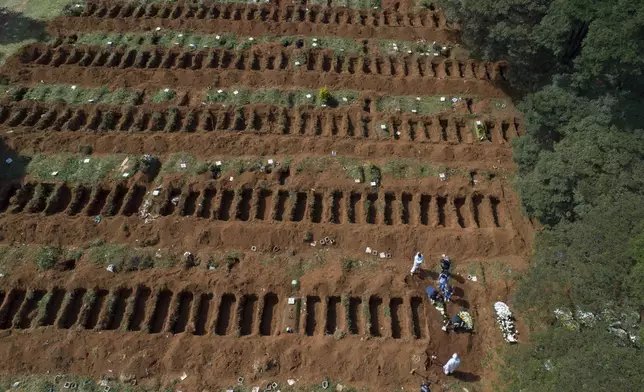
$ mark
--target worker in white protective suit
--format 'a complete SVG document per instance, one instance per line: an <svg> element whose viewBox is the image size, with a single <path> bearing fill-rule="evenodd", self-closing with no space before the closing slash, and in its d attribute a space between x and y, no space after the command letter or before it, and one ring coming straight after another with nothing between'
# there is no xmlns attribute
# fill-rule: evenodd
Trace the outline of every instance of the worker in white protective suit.
<svg viewBox="0 0 644 392"><path fill-rule="evenodd" d="M424 262L424 256L419 252L418 251L416 255L415 255L412 268L410 272L412 275L417 272L416 271L420 269L421 264L425 263Z"/></svg>
<svg viewBox="0 0 644 392"><path fill-rule="evenodd" d="M443 367L444 373L447 375L451 375L460 364L460 359L459 357L455 352L452 357Z"/></svg>

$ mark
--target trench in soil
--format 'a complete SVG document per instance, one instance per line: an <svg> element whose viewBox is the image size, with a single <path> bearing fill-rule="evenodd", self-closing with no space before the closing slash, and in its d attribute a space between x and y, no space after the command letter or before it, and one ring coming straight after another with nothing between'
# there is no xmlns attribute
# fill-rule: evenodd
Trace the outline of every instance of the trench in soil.
<svg viewBox="0 0 644 392"><path fill-rule="evenodd" d="M359 334L363 333L361 319L360 314L362 306L362 301L360 297L350 297L349 302L348 329L350 334Z"/></svg>
<svg viewBox="0 0 644 392"><path fill-rule="evenodd" d="M401 339L401 324L400 313L402 308L403 302L402 298L391 298L389 306L390 308L391 325L392 337L396 339Z"/></svg>
<svg viewBox="0 0 644 392"><path fill-rule="evenodd" d="M199 304L197 308L195 317L194 322L195 327L194 334L198 336L201 336L207 333L207 327L208 319L210 312L211 304L214 296L210 293L202 293L199 299Z"/></svg>
<svg viewBox="0 0 644 392"><path fill-rule="evenodd" d="M231 294L224 294L221 299L221 302L218 311L217 319L216 323L215 332L218 335L223 336L227 334L229 329L232 312L233 308L235 304L236 300L235 296Z"/></svg>
<svg viewBox="0 0 644 392"><path fill-rule="evenodd" d="M108 295L108 291L102 289L96 291L94 300L91 304L84 325L86 329L94 329L97 325L102 308Z"/></svg>
<svg viewBox="0 0 644 392"><path fill-rule="evenodd" d="M86 289L75 289L69 293L70 299L63 311L62 315L58 323L58 327L64 329L68 329L75 325L78 320L79 315L81 311L83 303L83 299L86 293Z"/></svg>
<svg viewBox="0 0 644 392"><path fill-rule="evenodd" d="M171 327L171 331L175 334L185 332L189 319L192 304L194 296L192 292L184 292L179 292L178 299L178 306L173 316L175 320Z"/></svg>
<svg viewBox="0 0 644 392"><path fill-rule="evenodd" d="M16 314L19 310L26 296L25 290L15 289L10 291L3 306L0 310L0 329L7 329L12 327L12 322Z"/></svg>
<svg viewBox="0 0 644 392"><path fill-rule="evenodd" d="M44 317L40 321L40 326L46 326L53 325L56 320L58 313L59 312L65 296L65 291L57 288L52 290L50 299L46 306L45 311Z"/></svg>
<svg viewBox="0 0 644 392"><path fill-rule="evenodd" d="M276 294L272 293L267 293L264 298L264 304L261 316L260 329L260 334L264 336L270 336L278 329L274 326L275 322L273 321L277 319L276 314L278 303L278 298Z"/></svg>
<svg viewBox="0 0 644 392"><path fill-rule="evenodd" d="M240 302L241 307L239 323L238 328L241 336L250 335L252 332L254 314L257 301L257 296L253 295L244 295Z"/></svg>
<svg viewBox="0 0 644 392"><path fill-rule="evenodd" d="M169 311L170 306L173 294L170 290L163 290L157 295L155 306L150 320L149 329L149 333L159 333L163 331Z"/></svg>
<svg viewBox="0 0 644 392"><path fill-rule="evenodd" d="M31 294L25 301L20 310L20 314L18 316L18 321L17 328L24 329L28 328L31 326L35 311L38 307L39 303L45 295L47 291L41 290L34 290Z"/></svg>
<svg viewBox="0 0 644 392"><path fill-rule="evenodd" d="M320 297L316 296L307 296L306 301L306 311L305 332L307 336L312 336L316 333L317 323L317 313L319 312L320 302Z"/></svg>
<svg viewBox="0 0 644 392"><path fill-rule="evenodd" d="M128 321L128 330L135 331L141 330L143 323L145 319L145 315L146 305L151 295L151 290L144 286L139 286L136 291L135 296L131 317Z"/></svg>

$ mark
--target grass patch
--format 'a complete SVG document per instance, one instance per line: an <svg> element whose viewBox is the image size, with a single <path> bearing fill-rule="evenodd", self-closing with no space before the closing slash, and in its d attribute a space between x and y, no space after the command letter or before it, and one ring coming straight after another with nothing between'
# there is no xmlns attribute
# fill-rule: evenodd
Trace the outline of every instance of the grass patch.
<svg viewBox="0 0 644 392"><path fill-rule="evenodd" d="M344 7L358 9L368 9L381 8L382 4L381 0L335 0L333 3L334 6L339 7ZM311 0L308 4L314 4L325 5L327 4L326 0Z"/></svg>
<svg viewBox="0 0 644 392"><path fill-rule="evenodd" d="M161 182L164 175L170 175L183 174L184 178L189 178L203 174L207 172L221 176L230 175L238 175L247 172L261 171L267 168L267 159L259 157L245 157L233 158L210 161L198 161L192 154L184 153L174 153L166 162L162 164L157 182ZM281 165L271 170L278 170L287 168L291 161L289 158L285 158ZM217 165L216 162L221 162L221 165Z"/></svg>
<svg viewBox="0 0 644 392"><path fill-rule="evenodd" d="M82 249L71 248L45 247L30 245L14 245L10 246L0 246L0 274L6 275L19 268L23 268L30 263L35 263L38 269L43 270L51 269L60 260L72 260L76 262L82 257L83 253Z"/></svg>
<svg viewBox="0 0 644 392"><path fill-rule="evenodd" d="M130 177L138 170L139 162L134 156L120 154L90 157L80 154L65 154L49 155L37 154L31 158L26 168L25 174L41 180L54 180L63 181L71 183L95 183L109 177L114 178L122 178L123 174L128 172ZM55 176L51 173L58 172Z"/></svg>
<svg viewBox="0 0 644 392"><path fill-rule="evenodd" d="M325 265L327 261L326 254L323 250L318 250L309 258L296 260L288 257L275 255L268 255L260 261L261 265L269 266L279 265L283 267L287 275L290 280L299 280L308 272L314 269Z"/></svg>
<svg viewBox="0 0 644 392"><path fill-rule="evenodd" d="M78 384L76 390L84 392L103 392L106 387L98 385L101 382L88 377L69 374L44 374L40 375L0 376L0 390L5 391L38 392L61 391L67 390L63 386L66 382ZM111 392L170 392L174 391L178 380L174 380L164 387L158 386L153 386L147 387L136 385L126 385L122 384L115 379L108 379L108 384ZM343 392L359 392L354 388L346 386L344 383L328 380L328 389L324 389L320 383L315 385L305 386L289 386L284 382L280 385L279 389L284 392L322 392L335 391L338 384L343 384ZM252 386L240 386L236 385L226 389L230 389L235 392L251 392ZM360 392L366 392L366 389L361 389ZM14 387L15 383L19 384Z"/></svg>
<svg viewBox="0 0 644 392"><path fill-rule="evenodd" d="M224 33L216 35L202 35L179 31L155 31L151 32L131 33L120 34L116 33L93 33L80 35L76 43L95 46L106 46L124 48L135 48L147 46L158 46L170 48L179 48L194 50L209 48L231 50L244 50L259 45L273 44L287 47L296 45L300 48L331 49L338 55L345 52L356 53L362 51L362 46L357 40L338 37L322 37L318 38L290 36L262 36L258 37L240 36L229 33Z"/></svg>
<svg viewBox="0 0 644 392"><path fill-rule="evenodd" d="M306 105L320 106L324 104L330 106L341 106L353 104L360 94L356 91L341 90L335 91L328 91L328 95L326 100L321 99L319 91L313 90L280 90L272 88L268 89L253 89L235 87L228 89L209 90L205 98L205 102L226 104L239 106L257 103L270 104L289 108Z"/></svg>
<svg viewBox="0 0 644 392"><path fill-rule="evenodd" d="M17 51L23 46L34 42L46 40L48 37L46 33L46 21L52 19L61 13L65 5L69 3L69 0L0 0L0 25L2 25L2 38L0 41L0 64L9 56Z"/></svg>
<svg viewBox="0 0 644 392"><path fill-rule="evenodd" d="M182 174L188 178L195 176L201 173L202 168L194 155L186 153L176 153L171 155L165 163L162 163L157 181L161 181L164 175L169 175Z"/></svg>
<svg viewBox="0 0 644 392"><path fill-rule="evenodd" d="M380 112L393 113L400 111L411 112L415 111L414 113L426 115L432 115L453 107L450 96L444 96L445 100L441 101L442 96L384 96L376 100L376 111Z"/></svg>
<svg viewBox="0 0 644 392"><path fill-rule="evenodd" d="M28 263L35 259L35 255L39 247L23 245L16 246L0 246L0 273L4 275L24 266Z"/></svg>
<svg viewBox="0 0 644 392"><path fill-rule="evenodd" d="M53 268L58 260L62 253L60 248L52 247L44 247L37 250L35 258L35 263L39 270L47 270Z"/></svg>
<svg viewBox="0 0 644 392"><path fill-rule="evenodd" d="M165 89L160 89L152 98L152 102L155 103L161 103L168 102L172 100L176 97L176 93L174 90L167 88L163 88Z"/></svg>
<svg viewBox="0 0 644 392"><path fill-rule="evenodd" d="M436 177L440 173L445 171L445 168L432 166L420 160L400 158L388 161L382 168L383 174L397 179L423 178L428 177Z"/></svg>
<svg viewBox="0 0 644 392"><path fill-rule="evenodd" d="M136 248L125 245L115 244L104 244L100 243L87 248L88 262L101 267L114 266L116 272L145 270L152 268L171 268L178 264L180 259L179 255L174 253L140 248Z"/></svg>
<svg viewBox="0 0 644 392"><path fill-rule="evenodd" d="M101 104L124 105L134 105L140 103L142 98L142 93L136 92L121 88L116 90L111 91L106 87L90 89L84 89L71 85L49 85L41 84L27 89L21 100L29 100L49 102L53 102L62 101L68 104L85 104L90 103ZM4 94L15 100L17 96L16 91L20 88L13 88Z"/></svg>

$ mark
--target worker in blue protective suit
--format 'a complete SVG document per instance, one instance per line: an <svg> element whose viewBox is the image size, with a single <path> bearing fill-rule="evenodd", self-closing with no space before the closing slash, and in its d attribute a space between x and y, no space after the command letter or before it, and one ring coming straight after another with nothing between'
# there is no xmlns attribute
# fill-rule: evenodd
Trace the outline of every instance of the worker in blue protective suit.
<svg viewBox="0 0 644 392"><path fill-rule="evenodd" d="M428 297L432 303L433 304L437 302L443 302L443 296L440 291L436 289L432 286L430 286L426 288L426 293Z"/></svg>
<svg viewBox="0 0 644 392"><path fill-rule="evenodd" d="M440 290L443 292L448 283L449 278L447 274L443 273L442 272L439 276L438 285Z"/></svg>
<svg viewBox="0 0 644 392"><path fill-rule="evenodd" d="M448 284L449 285L445 285L444 289L442 291L442 295L446 303L450 301L453 294L453 287Z"/></svg>

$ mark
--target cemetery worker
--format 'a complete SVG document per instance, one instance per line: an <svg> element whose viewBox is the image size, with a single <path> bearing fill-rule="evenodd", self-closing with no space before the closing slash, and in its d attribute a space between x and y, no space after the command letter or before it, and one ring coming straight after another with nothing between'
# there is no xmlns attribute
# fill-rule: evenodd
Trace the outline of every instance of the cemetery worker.
<svg viewBox="0 0 644 392"><path fill-rule="evenodd" d="M425 381L420 385L420 392L431 392L430 388L429 387L429 382Z"/></svg>
<svg viewBox="0 0 644 392"><path fill-rule="evenodd" d="M452 357L443 367L444 373L447 375L451 375L460 364L460 359L456 353L454 353Z"/></svg>
<svg viewBox="0 0 644 392"><path fill-rule="evenodd" d="M430 286L426 288L426 292L428 296L433 305L436 301L441 302L443 301L443 297L440 291L436 289L432 286Z"/></svg>
<svg viewBox="0 0 644 392"><path fill-rule="evenodd" d="M439 276L438 285L440 290L443 291L444 291L448 283L448 275L445 273L441 273Z"/></svg>
<svg viewBox="0 0 644 392"><path fill-rule="evenodd" d="M423 262L424 264L424 257L421 252L417 252L414 258L413 264L412 268L410 272L412 275L418 270L420 269L420 266Z"/></svg>
<svg viewBox="0 0 644 392"><path fill-rule="evenodd" d="M449 302L450 301L453 294L453 287L449 285L445 285L444 290L443 288L442 294L445 300L445 302Z"/></svg>
<svg viewBox="0 0 644 392"><path fill-rule="evenodd" d="M449 322L448 327L450 327L455 330L460 328L464 328L465 327L465 323L458 313L457 314L453 316Z"/></svg>
<svg viewBox="0 0 644 392"><path fill-rule="evenodd" d="M441 272L446 273L448 273L451 265L451 262L448 257L444 254L443 253L441 260L440 259Z"/></svg>

